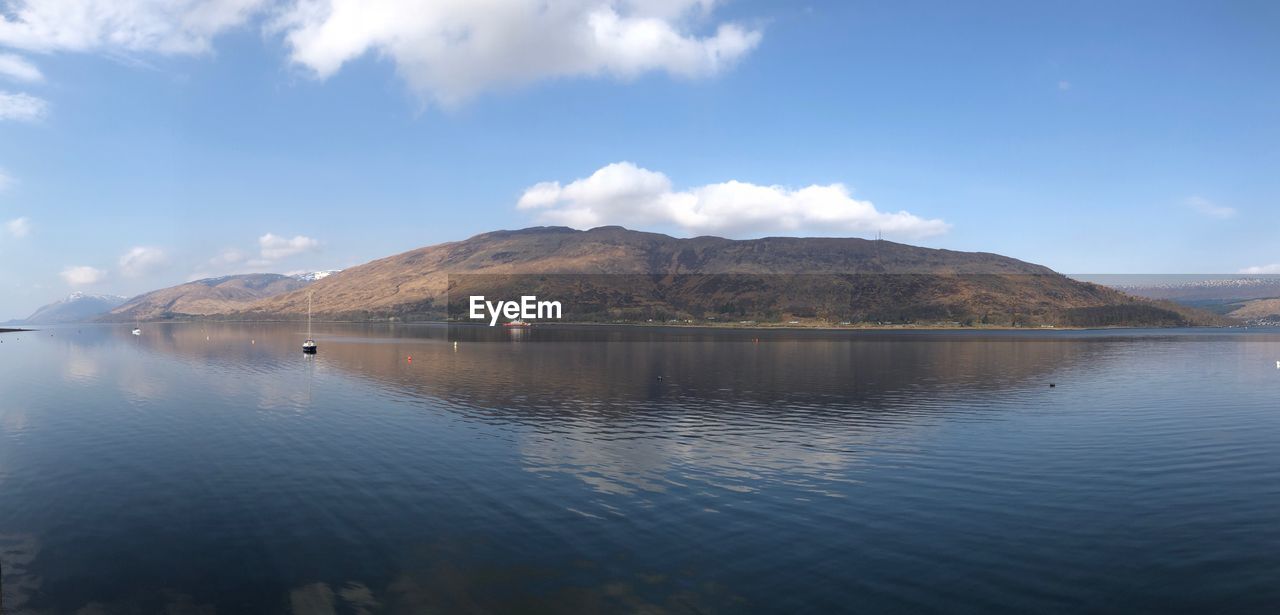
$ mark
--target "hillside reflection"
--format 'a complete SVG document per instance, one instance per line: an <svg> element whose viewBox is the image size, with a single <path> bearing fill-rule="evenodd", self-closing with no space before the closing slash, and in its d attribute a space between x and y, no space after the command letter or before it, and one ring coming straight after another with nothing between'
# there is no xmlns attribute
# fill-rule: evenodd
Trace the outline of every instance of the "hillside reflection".
<svg viewBox="0 0 1280 615"><path fill-rule="evenodd" d="M663 411L665 403L698 400L719 411L773 406L791 413L823 414L833 405L883 411L941 401L956 393L1045 385L1050 374L1066 372L1106 357L1106 345L1044 338L1020 339L1003 335L821 333L591 328L511 330L468 327L451 335L446 326L342 325L317 326L321 352L314 360L318 370L332 369L419 397L435 398L477 418L523 422L564 415L610 417L613 411ZM83 342L96 345L98 336L117 337L144 350L192 362L253 367L256 372L296 369L309 360L299 351L304 332L294 324L150 325L143 336L131 339L126 329L98 331ZM79 362L69 369L83 374L94 369Z"/></svg>
<svg viewBox="0 0 1280 615"><path fill-rule="evenodd" d="M1258 494L1275 478L1268 418L1274 415L1276 336L1194 332L857 333L574 327L524 330L342 324L316 326L319 355L303 356L304 328L294 324L146 324L140 337L124 326L51 329L7 338L0 356L7 378L0 380L0 483L11 496L0 503L6 608L24 612L681 612L805 610L790 595L829 613L848 603L847 586L888 570L890 583L920 580L917 563L942 555L930 581L951 577L954 562L985 571L992 562L963 559L998 546L1005 570L1024 571L1041 555L1066 558L1053 569L1076 570L1113 545L1103 562L1124 561L1123 537L1107 533L1070 549L1028 553L1024 544L1051 544L1062 528L1093 528L1093 520L1120 511L1170 511L1222 502L1211 488L1238 480L1237 493ZM1221 466L1204 426L1224 414L1203 408L1227 409L1239 416L1221 433L1263 469L1252 474ZM1203 469L1193 483L1159 482L1170 467ZM1238 497L1249 519L1263 519L1275 502ZM813 584L813 561L833 562L826 581Z"/></svg>
<svg viewBox="0 0 1280 615"><path fill-rule="evenodd" d="M950 413L963 412L970 419L984 419L985 407L951 402L974 397L1041 394L1051 379L1078 369L1098 370L1106 360L1106 345L1002 336L920 335L636 329L591 327L520 330L438 326L328 325L316 328L321 353L309 358L299 351L304 332L293 324L150 325L140 338L122 329L99 332L154 355L175 358L192 370L228 370L234 377L204 378L227 400L248 393L257 409L307 411L314 383L338 374L370 383L375 391L432 412L443 412L515 431L525 470L540 475L570 475L602 494L632 494L664 491L672 467L698 467L696 479L711 488L747 493L779 481L817 495L832 495L831 482L887 437L911 448L912 431ZM154 397L163 384L142 374L122 373L116 379L136 397Z"/></svg>

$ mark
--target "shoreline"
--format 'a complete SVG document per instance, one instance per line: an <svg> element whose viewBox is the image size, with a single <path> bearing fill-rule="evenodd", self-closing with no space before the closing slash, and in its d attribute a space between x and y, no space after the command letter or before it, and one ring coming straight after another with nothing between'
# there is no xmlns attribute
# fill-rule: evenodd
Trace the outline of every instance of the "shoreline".
<svg viewBox="0 0 1280 615"><path fill-rule="evenodd" d="M1247 327L1201 325L1197 326L1166 327L1154 326L1109 326L1103 327L1031 326L1023 327L994 325L972 326L919 325L807 325L799 324L757 325L741 324L645 323L630 323L556 322L554 323L533 323L535 328L542 326L605 326L740 330L747 331L772 330L793 331L970 331L976 332L989 331L1011 331L1034 332L1114 330L1191 329L1230 329ZM446 322L438 324L447 324L473 326L488 326L469 323L451 323Z"/></svg>
<svg viewBox="0 0 1280 615"><path fill-rule="evenodd" d="M767 330L800 331L1015 331L1032 332L1117 330L1190 329L1216 330L1221 329L1243 329L1254 328L1247 325L1191 325L1174 327L1147 325L1101 326L1097 327L978 325L974 326L909 324L895 325L872 325L784 324L629 322L556 321L552 322L533 322L531 328L564 327L612 327L714 329L751 331ZM351 320L335 319L329 320L315 319L317 323L394 325L399 326L436 325L475 327L502 329L501 325L492 327L481 323L435 320L394 321L390 320ZM198 324L221 323L249 324L288 323L300 322L300 319L262 319L242 320L220 319L158 320L141 322L156 324ZM129 323L83 323L92 325L121 326Z"/></svg>

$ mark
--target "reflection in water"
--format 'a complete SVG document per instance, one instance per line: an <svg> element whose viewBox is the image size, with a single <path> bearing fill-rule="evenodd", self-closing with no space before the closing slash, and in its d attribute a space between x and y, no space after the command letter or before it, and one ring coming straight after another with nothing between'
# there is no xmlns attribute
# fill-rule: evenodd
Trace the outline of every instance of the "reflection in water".
<svg viewBox="0 0 1280 615"><path fill-rule="evenodd" d="M100 371L99 365L92 355L80 353L73 353L67 360L65 364L66 368L66 375L69 382L76 383L89 382L93 380L99 375Z"/></svg>
<svg viewBox="0 0 1280 615"><path fill-rule="evenodd" d="M245 364L282 373L272 379L224 379L220 394L227 395L254 387L257 408L303 410L309 403L314 372L328 368L394 388L415 399L429 399L446 404L451 411L487 423L529 426L517 442L529 473L566 472L606 494L665 489L667 472L684 465L698 467L709 486L747 493L774 472L818 495L838 495L824 485L861 457L860 449L884 430L927 423L929 416L948 412L951 398L1044 385L1047 373L1068 371L1103 358L1102 344L1064 344L1057 340L957 339L952 336L879 336L851 341L848 335L812 336L800 339L719 332L664 333L634 330L598 341L598 330L503 328L465 331L462 343L455 347L443 326L363 327L356 336L327 338L324 357L300 357L308 369L305 393L292 377L296 332L287 327L227 326L208 331L187 327L164 327L143 348L234 371ZM515 347L501 342L536 340L544 343ZM769 446L752 445L767 435ZM697 400L694 408L681 400Z"/></svg>
<svg viewBox="0 0 1280 615"><path fill-rule="evenodd" d="M367 587L359 583L349 583L336 592L325 583L316 583L295 589L290 592L290 606L293 613L304 613L320 615L334 614L338 612L339 599L344 607L343 611L364 615L375 612L380 605Z"/></svg>
<svg viewBox="0 0 1280 615"><path fill-rule="evenodd" d="M1202 333L850 333L575 327L520 329L332 324L317 326L318 356L298 351L306 331L294 324L153 325L136 338L124 327L85 327L23 336L0 348L0 546L6 609L22 612L671 612L888 610L938 612L1080 608L1098 611L1259 610L1280 600L1266 572L1275 569L1280 530L1268 522L1280 499L1280 420L1274 412L1280 335Z"/></svg>
<svg viewBox="0 0 1280 615"><path fill-rule="evenodd" d="M494 612L499 613L532 612L565 613L716 613L742 609L747 603L719 583L699 582L690 572L608 574L611 562L577 561L564 569L535 568L487 561L476 553L485 551L482 545L447 542L432 545L419 551L413 559L426 564L413 566L395 579L388 588L385 606L394 612L418 613ZM521 591L521 585L531 580L545 589L537 592ZM604 579L587 584L580 580L603 575Z"/></svg>
<svg viewBox="0 0 1280 615"><path fill-rule="evenodd" d="M0 591L0 607L9 612L27 603L35 592L39 591L41 584L41 578L30 570L30 566L39 551L35 537L20 535L8 535L0 533Z"/></svg>

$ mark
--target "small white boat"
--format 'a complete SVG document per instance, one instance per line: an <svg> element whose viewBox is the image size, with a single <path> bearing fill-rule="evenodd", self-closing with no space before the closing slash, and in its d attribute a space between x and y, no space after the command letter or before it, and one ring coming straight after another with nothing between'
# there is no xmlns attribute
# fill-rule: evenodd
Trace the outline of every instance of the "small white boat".
<svg viewBox="0 0 1280 615"><path fill-rule="evenodd" d="M307 354L316 354L318 349L316 343L312 338L311 326L312 310L312 296L310 292L308 295L308 324L307 339L303 342L302 347L303 352Z"/></svg>
<svg viewBox="0 0 1280 615"><path fill-rule="evenodd" d="M135 327L131 330L132 335L136 336L140 336L142 332L141 328L140 327L140 323L135 323Z"/></svg>

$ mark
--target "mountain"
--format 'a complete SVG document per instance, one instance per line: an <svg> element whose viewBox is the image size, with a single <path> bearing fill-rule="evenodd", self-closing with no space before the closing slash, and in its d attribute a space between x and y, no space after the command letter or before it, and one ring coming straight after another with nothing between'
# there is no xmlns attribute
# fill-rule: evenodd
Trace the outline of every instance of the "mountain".
<svg viewBox="0 0 1280 615"><path fill-rule="evenodd" d="M1172 301L1184 305L1205 310L1250 323L1280 323L1280 276L1268 275L1264 276L1197 276L1193 279L1176 282L1159 282L1164 276L1155 276L1155 281L1143 284L1115 285L1116 289L1141 297Z"/></svg>
<svg viewBox="0 0 1280 615"><path fill-rule="evenodd" d="M125 297L110 295L89 294L81 292L76 292L61 300L41 307L25 319L11 324L52 324L86 322L108 312L126 301Z"/></svg>
<svg viewBox="0 0 1280 615"><path fill-rule="evenodd" d="M1235 307L1233 311L1229 312L1228 316L1253 323L1273 325L1280 324L1280 298L1250 300Z"/></svg>
<svg viewBox="0 0 1280 615"><path fill-rule="evenodd" d="M233 312L264 298L306 287L311 282L277 274L244 274L199 280L147 293L130 299L103 316L98 320L119 322L126 321L183 318Z"/></svg>
<svg viewBox="0 0 1280 615"><path fill-rule="evenodd" d="M526 293L563 301L569 320L757 320L802 319L812 322L979 322L992 324L1113 325L1217 324L1213 316L1172 304L1141 300L1102 286L1072 280L1045 267L994 254L930 249L885 241L850 238L769 238L738 241L709 236L685 239L612 227L580 231L562 227L535 228L487 233L465 240L421 248L341 271L314 283L304 292L288 292L258 301L233 314L243 318L298 317L306 312L308 294L314 293L314 311L329 318L434 320L465 313L465 298L476 293L511 299Z"/></svg>
<svg viewBox="0 0 1280 615"><path fill-rule="evenodd" d="M1115 285L1116 289L1140 297L1174 301L1182 304L1226 313L1240 307L1243 303L1261 299L1271 299L1280 298L1280 276L1249 276L1245 277L1195 276L1196 279L1173 282L1162 281L1166 276L1153 276L1153 281L1143 284Z"/></svg>
<svg viewBox="0 0 1280 615"><path fill-rule="evenodd" d="M291 274L288 276L299 281L309 282L313 282L327 277L333 274L342 271L340 270L325 270L321 271Z"/></svg>

